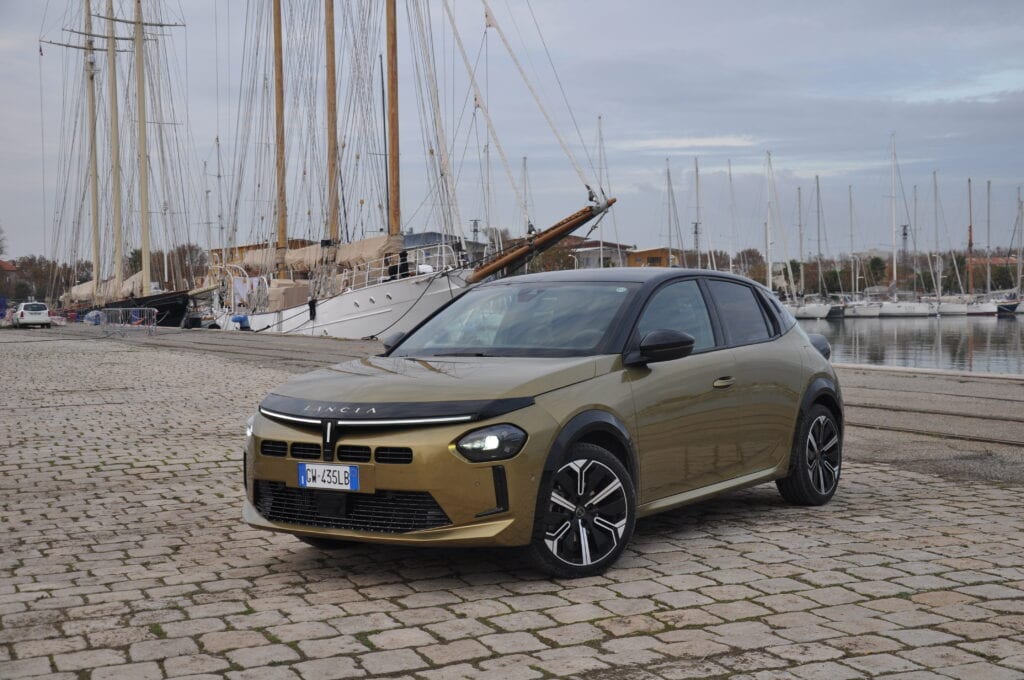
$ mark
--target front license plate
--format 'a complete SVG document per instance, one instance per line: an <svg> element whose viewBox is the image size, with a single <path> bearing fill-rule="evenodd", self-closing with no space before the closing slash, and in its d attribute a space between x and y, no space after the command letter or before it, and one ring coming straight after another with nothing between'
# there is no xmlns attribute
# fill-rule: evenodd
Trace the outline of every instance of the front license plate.
<svg viewBox="0 0 1024 680"><path fill-rule="evenodd" d="M301 488L311 488L355 491L359 490L359 466L308 464L298 464L298 483Z"/></svg>

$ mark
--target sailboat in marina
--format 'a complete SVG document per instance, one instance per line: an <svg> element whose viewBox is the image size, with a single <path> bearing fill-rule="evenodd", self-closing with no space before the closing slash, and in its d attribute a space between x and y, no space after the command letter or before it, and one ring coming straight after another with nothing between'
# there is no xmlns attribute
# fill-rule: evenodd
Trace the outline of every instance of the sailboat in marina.
<svg viewBox="0 0 1024 680"><path fill-rule="evenodd" d="M165 53L146 42L156 43L160 36L145 32L150 28L181 26L161 19L164 14L158 3L150 6L158 13L155 21L144 20L142 0L135 0L133 20L115 17L113 0L106 0L106 15L94 15L91 0L84 0L81 30L65 28L68 33L82 38L83 44L45 40L41 42L83 52L86 128L84 183L78 184L81 175L72 168L80 148L72 135L61 164L66 164L58 185L54 245L66 248L73 263L78 245L76 224L83 218L78 208L87 202L67 201L81 191L88 196L92 268L90 280L70 286L59 302L65 310L83 313L96 308L154 308L157 325L178 326L187 309L189 285L197 278L190 266L167 256L176 241L188 243L187 188L180 180L180 168L170 166L181 141L173 132L164 129L166 122L175 125L171 86L153 75L152 71L167 73L166 65L147 60L147 50L157 62ZM118 45L126 41L132 44L135 90L134 95L136 178L137 195L129 190L127 198L121 194L124 189L117 68ZM152 276L150 178L151 166L157 174L162 193L160 216L165 228L163 280L173 289L164 291ZM107 104L110 182L102 182L99 163L100 130L98 122L97 82L101 74L97 41L105 41ZM123 251L127 240L124 212L132 213L136 199L139 227L138 272L125 278L128 263ZM72 100L65 110L65 120L78 120L78 102ZM149 148L150 126L156 127L158 150L152 155ZM96 33L93 27L94 16L106 22L106 33ZM105 267L103 245L112 244L111 267ZM116 35L116 25L132 25L132 36ZM162 118L154 121L146 114L151 101ZM101 188L110 187L106 206L101 205ZM100 224L106 217L111 233L104 234Z"/></svg>
<svg viewBox="0 0 1024 680"><path fill-rule="evenodd" d="M397 13L395 0L386 1L386 193L387 234L345 241L341 232L343 187L336 165L343 153L333 132L338 129L334 69L334 0L324 1L328 147L328 238L299 249L289 248L285 167L284 74L280 0L273 1L275 133L276 241L274 248L248 249L239 261L240 248L222 251L221 277L228 279L216 304L220 328L352 338L380 337L409 330L442 305L478 281L516 271L529 258L550 247L576 229L602 215L616 201L585 183L589 204L550 227L503 246L495 255L477 260L469 253L461 226L454 185L457 175L439 117L440 107L429 51L419 66L418 79L427 79L425 108L433 117L432 135L437 142L430 152L444 227L439 242L414 248L402 222L399 164ZM506 155L495 135L485 98L455 25L450 5L445 1L444 11L469 79L471 100L486 122L489 153L492 146L504 162ZM245 258L274 268L274 279L249 276L243 269ZM496 31L518 67L505 35L485 0L488 29ZM303 263L310 278L293 276ZM346 12L360 12L360 4L345 5ZM425 28L421 18L410 16L410 23ZM537 102L554 131L554 125L538 98ZM360 63L373 64L363 54ZM515 194L526 212L520 192ZM255 278L254 288L243 287ZM563 150L572 155L559 137ZM365 6L372 12L376 3Z"/></svg>
<svg viewBox="0 0 1024 680"><path fill-rule="evenodd" d="M1010 317L1014 315L1019 305L1019 300L999 299L993 296L991 281L991 180L987 184L987 218L986 269L986 290L984 295L976 296L967 306L967 314L971 316L999 316ZM970 178L968 178L968 199L969 212L967 265L968 271L968 291L970 295L974 296L973 276L974 272L973 243L973 204Z"/></svg>
<svg viewBox="0 0 1024 680"><path fill-rule="evenodd" d="M890 300L883 301L879 313L879 317L890 317L894 316L909 317L926 317L935 315L935 307L929 303L912 300L900 299L898 288L897 237L897 162L895 138L893 133L891 144L891 215L892 237L892 260L891 264L892 272L890 287Z"/></svg>
<svg viewBox="0 0 1024 680"><path fill-rule="evenodd" d="M1018 315L1024 314L1024 304L1020 303L1024 295L1024 201L1022 201L1020 188L1018 188L1016 200L1017 206L1017 214L1014 232L1018 240L1016 259L1017 264L1016 271L1016 288L1013 292L1013 297L1010 301L1017 302L1017 306L1014 313ZM1011 251L1012 249L1012 237L1011 239Z"/></svg>
<svg viewBox="0 0 1024 680"><path fill-rule="evenodd" d="M937 172L933 170L933 206L934 238L936 258L935 263L929 265L933 280L933 287L935 291L935 296L930 298L924 298L924 301L935 305L936 315L941 316L966 316L968 299L963 295L943 295L943 261L939 239L939 199L937 177Z"/></svg>
<svg viewBox="0 0 1024 680"><path fill-rule="evenodd" d="M848 188L848 205L850 242L851 298L847 301L844 312L844 318L877 318L880 314L882 303L868 300L859 293L859 260L854 251L854 225L852 184Z"/></svg>
<svg viewBox="0 0 1024 680"><path fill-rule="evenodd" d="M1009 301L998 303L992 298L991 285L990 258L986 252L987 277L986 294L977 296L974 292L974 250L973 227L973 203L972 180L968 177L968 230L967 273L968 284L967 293L970 299L967 305L967 316L1011 316L1015 313L1016 305Z"/></svg>
<svg viewBox="0 0 1024 680"><path fill-rule="evenodd" d="M821 271L821 211L820 183L816 175L817 219L818 245L817 272L819 288L817 294L807 295L805 291L805 268L803 247L804 241L804 233L802 195L802 187L797 187L797 205L800 260L800 272L799 301L795 304L788 304L787 307L796 319L820 319L843 317L843 305L836 305L824 299L823 290L823 275Z"/></svg>

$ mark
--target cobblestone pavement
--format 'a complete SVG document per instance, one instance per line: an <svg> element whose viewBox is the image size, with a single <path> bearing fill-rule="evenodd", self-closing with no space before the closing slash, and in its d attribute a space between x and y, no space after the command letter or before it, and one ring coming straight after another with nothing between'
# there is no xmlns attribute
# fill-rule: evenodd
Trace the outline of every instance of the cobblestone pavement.
<svg viewBox="0 0 1024 680"><path fill-rule="evenodd" d="M718 677L829 680L874 676L920 680L931 678L1024 678L1024 502L1020 486L954 480L878 464L848 464L836 500L820 510L786 507L770 484L641 521L625 559L603 577L566 582L543 578L511 551L426 550L357 546L325 553L287 536L255 531L240 523L242 423L264 392L289 376L289 371L206 354L102 340L61 340L42 332L0 333L0 628L0 677L245 679L378 677L527 679L557 676L614 679ZM857 446L880 446L851 430L846 453L856 461Z"/></svg>

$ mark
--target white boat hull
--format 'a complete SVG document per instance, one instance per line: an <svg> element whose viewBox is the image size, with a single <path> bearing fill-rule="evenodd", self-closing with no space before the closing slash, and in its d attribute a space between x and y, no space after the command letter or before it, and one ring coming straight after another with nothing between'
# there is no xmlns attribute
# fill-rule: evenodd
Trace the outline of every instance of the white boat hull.
<svg viewBox="0 0 1024 680"><path fill-rule="evenodd" d="M882 305L881 303L847 303L845 310L845 318L875 318L879 317Z"/></svg>
<svg viewBox="0 0 1024 680"><path fill-rule="evenodd" d="M879 313L879 317L926 317L936 315L936 307L934 304L921 302L887 301L882 303Z"/></svg>
<svg viewBox="0 0 1024 680"><path fill-rule="evenodd" d="M251 330L260 332L326 336L344 339L381 338L396 332L406 332L448 301L465 291L467 284L463 276L467 270L453 270L388 281L347 292L318 302L316 319L309 319L309 306L305 304L272 312L248 314L248 322ZM240 324L231 319L238 314L223 310L218 316L218 324L222 329L240 330Z"/></svg>
<svg viewBox="0 0 1024 680"><path fill-rule="evenodd" d="M938 315L943 316L963 316L968 314L968 307L967 303L953 302L941 302L936 305Z"/></svg>
<svg viewBox="0 0 1024 680"><path fill-rule="evenodd" d="M994 316L998 313L998 308L995 302L985 301L967 304L966 307L966 314L969 316Z"/></svg>
<svg viewBox="0 0 1024 680"><path fill-rule="evenodd" d="M827 317L833 305L821 303L811 303L796 306L790 305L786 305L787 309L798 319L823 319Z"/></svg>

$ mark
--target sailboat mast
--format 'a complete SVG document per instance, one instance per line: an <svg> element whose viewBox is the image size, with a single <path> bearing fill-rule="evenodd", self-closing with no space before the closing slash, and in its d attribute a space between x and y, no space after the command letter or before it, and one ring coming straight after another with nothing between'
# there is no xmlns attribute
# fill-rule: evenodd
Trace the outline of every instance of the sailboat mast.
<svg viewBox="0 0 1024 680"><path fill-rule="evenodd" d="M855 297L858 291L857 263L854 251L853 205L852 190L852 185L848 185L848 204L849 222L850 244L851 283L851 289Z"/></svg>
<svg viewBox="0 0 1024 680"><path fill-rule="evenodd" d="M97 305L100 300L99 289L101 277L99 211L98 169L97 158L96 101L95 82L96 64L93 43L91 0L84 0L84 30L86 41L84 69L87 83L87 97L89 136L89 187L91 210L93 302Z"/></svg>
<svg viewBox="0 0 1024 680"><path fill-rule="evenodd" d="M532 225L529 214L529 195L530 195L528 183L528 160L527 156L522 156L521 183L523 187L524 200L523 201L523 233L530 237Z"/></svg>
<svg viewBox="0 0 1024 680"><path fill-rule="evenodd" d="M919 274L919 264L917 256L916 238L917 234L918 196L917 198L917 184L912 186L912 192L913 214L910 226L911 246L913 249L913 285L916 294ZM904 246L904 259L908 255L906 246Z"/></svg>
<svg viewBox="0 0 1024 680"><path fill-rule="evenodd" d="M892 236L892 275L891 286L895 296L897 284L897 229L896 206L896 156L895 135L893 133L891 145L891 222Z"/></svg>
<svg viewBox="0 0 1024 680"><path fill-rule="evenodd" d="M151 288L149 187L148 186L148 163L146 109L145 74L142 0L135 0L134 44L135 58L135 68L138 148L140 207L140 240L142 273L141 296L150 295Z"/></svg>
<svg viewBox="0 0 1024 680"><path fill-rule="evenodd" d="M1017 221L1018 242L1017 259L1017 294L1018 300L1024 293L1024 203L1021 198L1021 190L1018 186L1017 193L1018 214Z"/></svg>
<svg viewBox="0 0 1024 680"><path fill-rule="evenodd" d="M734 252L738 247L738 240L736 219L735 198L731 162L731 158L727 162L729 187L730 207L730 214L732 242L729 255L729 269L730 273L735 273L734 264Z"/></svg>
<svg viewBox="0 0 1024 680"><path fill-rule="evenodd" d="M399 133L398 100L397 37L397 13L395 0L387 0L386 13L387 86L388 98L387 122L388 126L388 174L389 196L389 215L388 232L391 237L401 234L401 213L399 179Z"/></svg>
<svg viewBox="0 0 1024 680"><path fill-rule="evenodd" d="M972 296L974 292L973 275L973 211L972 186L972 180L968 177L968 201L969 211L967 263L968 277L968 294Z"/></svg>
<svg viewBox="0 0 1024 680"><path fill-rule="evenodd" d="M938 195L937 176L937 172L933 170L933 214L935 243L936 263L936 278L935 287L937 296L941 298L942 292L942 275L943 261L939 243Z"/></svg>
<svg viewBox="0 0 1024 680"><path fill-rule="evenodd" d="M805 292L804 233L804 227L802 217L802 187L797 186L798 214L798 233L799 247L800 269L800 286L799 291L802 296Z"/></svg>
<svg viewBox="0 0 1024 680"><path fill-rule="evenodd" d="M823 293L822 289L823 285L822 259L821 236L822 206L820 191L820 183L819 176L815 175L816 214L817 253L817 273L819 288L819 294Z"/></svg>
<svg viewBox="0 0 1024 680"><path fill-rule="evenodd" d="M698 158L694 158L695 181L696 203L696 220L694 223L694 241L697 260L697 268L701 269L701 250L700 245L701 217L700 194L700 180Z"/></svg>
<svg viewBox="0 0 1024 680"><path fill-rule="evenodd" d="M986 293L991 295L991 180L987 180L987 190L986 194L987 198L986 225Z"/></svg>
<svg viewBox="0 0 1024 680"><path fill-rule="evenodd" d="M673 213L674 198L669 161L670 159L666 158L666 172L668 211L668 249L667 262L668 266L672 266L672 247L673 249L672 233L674 228Z"/></svg>
<svg viewBox="0 0 1024 680"><path fill-rule="evenodd" d="M766 286L770 291L772 288L772 269L771 236L772 204L771 198L772 194L772 189L773 175L770 151L766 153L766 167L768 182L768 193L769 197L768 204L768 218L765 223L765 234Z"/></svg>
<svg viewBox="0 0 1024 680"><path fill-rule="evenodd" d="M210 254L210 260L212 260L213 245L211 227L212 223L210 219L210 190L208 187L208 163L204 159L203 164L203 182L204 210L206 233L207 247Z"/></svg>
<svg viewBox="0 0 1024 680"><path fill-rule="evenodd" d="M599 175L598 182L599 186L604 187L605 184L603 172L605 167L605 155L603 133L603 125L602 116L598 115L598 171ZM598 268L604 268L604 249L603 226L603 219L599 227L599 255ZM616 264L618 267L622 263L617 261Z"/></svg>
<svg viewBox="0 0 1024 680"><path fill-rule="evenodd" d="M326 103L328 191L328 234L333 246L340 240L339 221L340 217L338 170L337 166L338 160L336 78L334 0L325 0L326 86Z"/></svg>
<svg viewBox="0 0 1024 680"><path fill-rule="evenodd" d="M285 279L287 275L285 256L287 248L287 215L285 157L284 100L281 0L273 0L273 31L274 53L276 170L276 184L277 238L275 257L277 279Z"/></svg>
<svg viewBox="0 0 1024 680"><path fill-rule="evenodd" d="M114 296L119 295L123 280L123 251L121 188L121 161L119 131L119 108L117 91L116 58L114 27L113 0L107 0L106 8L107 16L107 44L106 48L108 72L107 76L108 94L110 113L110 142L112 198L113 257L114 275Z"/></svg>

